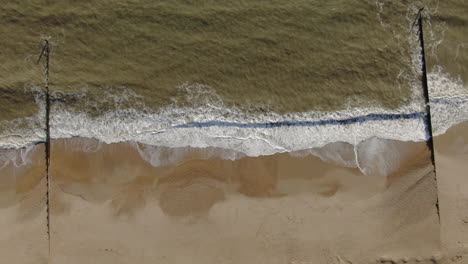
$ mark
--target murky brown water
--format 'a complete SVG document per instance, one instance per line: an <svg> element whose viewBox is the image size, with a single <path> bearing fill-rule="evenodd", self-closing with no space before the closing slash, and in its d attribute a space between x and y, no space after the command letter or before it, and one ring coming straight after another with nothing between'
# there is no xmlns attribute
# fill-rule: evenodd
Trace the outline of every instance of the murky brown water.
<svg viewBox="0 0 468 264"><path fill-rule="evenodd" d="M36 111L30 95L23 94L24 87L30 85L42 85L42 66L35 64L42 45L41 36L49 36L52 47L50 74L51 90L79 94L84 88L89 92L87 100L99 102L106 87L128 87L140 95L146 106L154 109L171 104L175 98L183 104L191 104L177 87L185 83L192 84L199 83L212 87L227 105L260 111L295 112L314 110L333 110L366 105L393 108L406 104L411 99L410 82L419 79L411 73L410 44L408 40L408 30L411 23L407 18L421 4L417 1L309 1L238 1L234 4L215 1L114 1L105 4L95 1L63 1L55 3L41 0L33 0L27 4L13 3L3 4L0 10L4 23L0 31L4 37L1 43L3 62L0 68L1 118L10 119L32 115ZM95 114L116 107L101 102L100 109L84 108L82 103L65 96L66 105ZM451 5L441 7L441 16L460 5L454 1ZM461 12L456 21L466 21ZM463 28L450 27L457 34ZM435 3L429 3L428 8L435 9ZM24 106L13 111L18 103Z"/></svg>

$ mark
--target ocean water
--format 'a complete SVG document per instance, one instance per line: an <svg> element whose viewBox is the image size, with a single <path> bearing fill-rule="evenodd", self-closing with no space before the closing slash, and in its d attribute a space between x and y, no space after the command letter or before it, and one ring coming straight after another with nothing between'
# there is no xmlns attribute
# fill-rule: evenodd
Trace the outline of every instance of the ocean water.
<svg viewBox="0 0 468 264"><path fill-rule="evenodd" d="M444 133L448 128L468 119L468 90L466 80L466 4L461 1L324 1L239 1L232 3L213 1L115 1L105 4L94 1L66 2L30 1L26 4L4 3L0 10L5 22L1 28L4 39L1 44L4 60L0 69L0 147L5 148L22 148L45 140L44 66L36 62L44 39L50 40L51 137L56 138L84 137L97 139L105 143L130 141L163 147L221 148L251 156L297 151L324 146L334 142L345 142L356 145L372 137L404 141L422 141L427 139L421 80L421 59L414 19L419 7L424 6L426 49L434 134Z"/></svg>

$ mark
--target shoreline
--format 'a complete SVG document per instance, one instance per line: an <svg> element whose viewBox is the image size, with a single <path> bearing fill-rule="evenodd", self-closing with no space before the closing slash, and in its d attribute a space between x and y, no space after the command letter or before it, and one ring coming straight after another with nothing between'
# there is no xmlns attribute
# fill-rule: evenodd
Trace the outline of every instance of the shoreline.
<svg viewBox="0 0 468 264"><path fill-rule="evenodd" d="M367 141L356 150L351 144L337 143L305 153L278 153L273 155L254 157L240 157L234 160L221 159L207 149L174 149L153 154L160 159L172 161L162 166L152 166L131 143L99 144L96 140L63 139L52 142L51 168L51 229L51 262L57 264L69 259L75 263L88 261L90 256L102 263L137 259L142 263L153 263L158 260L179 263L189 259L194 263L216 263L227 256L235 257L238 262L247 263L266 260L270 263L291 263L295 261L310 263L327 263L339 256L356 263L370 263L384 256L389 256L394 260L405 258L414 259L418 256L429 263L430 259L439 253L439 237L435 204L436 191L426 144L374 139ZM150 146L139 145L141 151L147 150L155 150ZM89 151L80 150L78 146L85 146ZM413 203L418 203L418 209L414 210ZM426 240L422 246L420 242L422 237ZM179 249L182 245L185 249L182 254ZM182 159L174 163L174 157ZM359 158L353 156L357 151Z"/></svg>
<svg viewBox="0 0 468 264"><path fill-rule="evenodd" d="M319 256L321 252L312 252L305 250L318 246L317 242L334 241L319 247L327 252L320 261L327 263L338 254L358 263L383 259L398 261L408 259L408 263L433 263L432 259L439 259L468 254L464 247L449 246L463 237L451 223L458 223L464 210L453 210L454 184L466 184L460 174L456 183L451 173L458 169L449 167L449 173L444 175L440 164L436 182L431 172L429 154L425 143L403 142L373 138L362 143L356 148L350 143L333 143L321 148L249 158L244 155L220 158L223 149L160 148L139 143L126 142L107 144L94 139L71 138L52 141L52 215L52 263L58 263L69 258L83 262L82 256L93 256L104 263L123 258L134 259L138 257L138 250L126 243L113 243L125 236L139 247L149 251L153 247L168 249L177 244L181 236L189 234L189 241L199 239L205 249L212 248L215 230L234 228L248 239L249 243L227 231L216 249L227 254L229 246L244 241L250 248L237 248L230 253L250 260L256 251L266 260L269 256L288 257L282 254L292 243L299 254L294 256L305 261ZM443 149L439 149L440 138L463 133L468 125L466 122L449 130L446 135L435 137L436 150L450 154L451 145L458 146L454 140ZM31 192L39 183L29 180L16 190L23 190L23 208L30 208ZM250 208L257 213L242 212L243 219L233 228L236 208ZM300 236L293 230L301 230L302 225L309 231L313 230L317 240ZM439 187L441 227L437 219L435 186ZM158 252L141 257L142 264L162 257ZM192 249L186 255L203 263L207 260ZM281 215L308 220L303 224L282 220ZM37 145L36 160L43 161L43 145ZM154 235L165 230L169 232L164 241L157 240ZM360 238L358 251L345 241ZM16 214L11 206L1 210L7 217ZM334 226L335 230L324 233L319 230L325 224ZM276 243L267 243L267 237L275 234L279 237ZM141 156L156 150L162 150L154 156ZM82 243L92 238L96 241L88 246ZM277 250L264 250L262 242ZM155 157L159 157L159 167L154 165ZM353 222L353 231L344 227ZM280 234L289 234L288 238L280 239ZM463 163L463 157L452 161ZM95 239L98 232L103 239ZM248 236L258 232L258 237ZM263 225L262 219L270 219ZM190 201L185 197L196 197ZM248 256L239 252L250 252ZM276 209L283 213L274 214ZM422 246L421 237L425 239Z"/></svg>
<svg viewBox="0 0 468 264"><path fill-rule="evenodd" d="M273 113L250 116L232 109L221 110L221 105L209 105L204 107L166 109L158 113L148 113L132 109L107 112L96 118L91 117L84 113L75 113L62 110L52 109L51 124L51 138L57 139L78 137L94 138L107 143L134 141L146 144L170 147L218 147L242 152L249 156L267 155L323 146L329 143L341 141L356 144L372 137L376 137L404 141L424 141L427 137L424 126L425 112L410 112L416 105L394 112L383 109L356 109L351 112L346 111L330 112L316 112L282 115ZM455 98L435 98L431 100L434 135L440 135L453 126L468 120L468 97ZM0 149L18 149L33 144L39 144L45 141L45 132L38 127L31 130L19 130L13 134L1 135ZM31 118L27 118L32 122L39 122ZM184 134L196 135L189 138ZM10 130L15 131L14 125ZM294 142L289 138L295 138Z"/></svg>
<svg viewBox="0 0 468 264"><path fill-rule="evenodd" d="M424 129L425 115L421 89L416 86L412 87L412 95L407 104L395 109L388 109L377 106L371 107L351 108L352 102L337 111L314 111L280 114L265 108L265 113L227 106L213 88L196 83L181 85L178 89L185 101L193 103L190 107L175 100L171 105L156 110L146 106L135 92L129 88L115 89L104 89L104 97L95 102L86 100L87 92L83 91L77 95L84 108L80 111L62 102L59 97L74 96L58 92L50 94L54 100L51 110L51 137L56 139L77 137L94 138L107 143L134 141L147 144L169 147L218 147L242 152L249 156L267 155L323 146L329 143L342 141L355 144L374 137L404 141L423 141L428 138ZM430 102L432 110L433 135L443 134L448 128L468 120L468 89L457 79L439 69L429 75ZM40 125L45 122L44 96L39 88L32 86L31 91L34 95L34 101L39 110L36 116L0 122L0 149L11 149L20 148L45 141L45 127ZM110 111L98 106L108 101ZM100 113L95 116L83 109L89 109ZM183 133L195 135L192 139Z"/></svg>

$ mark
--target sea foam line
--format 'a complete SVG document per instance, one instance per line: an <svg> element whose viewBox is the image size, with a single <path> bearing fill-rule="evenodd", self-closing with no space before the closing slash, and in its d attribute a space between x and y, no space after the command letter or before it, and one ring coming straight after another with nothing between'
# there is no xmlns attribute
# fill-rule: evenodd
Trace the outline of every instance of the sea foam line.
<svg viewBox="0 0 468 264"><path fill-rule="evenodd" d="M262 122L237 122L221 120L212 120L183 123L184 118L172 120L170 127L157 121L164 120L164 113L140 114L126 115L124 111L114 111L94 119L85 114L66 111L55 112L52 118L52 139L78 137L93 138L105 143L113 143L126 141L146 144L147 146L166 147L171 149L191 147L196 148L213 148L224 149L223 154L225 158L234 159L244 156L256 156L304 150L321 147L334 142L346 142L356 146L362 142L371 138L376 138L404 141L422 141L428 138L426 122L426 114L422 112L389 113L382 109L380 113L373 113L355 116L351 115L366 112L361 109L354 109L350 112L324 113L326 117L334 116L340 118L335 118L308 120L285 120ZM468 96L459 98L433 98L430 103L433 108L433 120L440 132L457 123L468 120ZM44 143L44 137L33 143ZM163 161L158 160L151 162L157 165ZM7 160L19 158L8 155ZM182 109L173 109L177 112ZM199 113L204 111L193 111Z"/></svg>
<svg viewBox="0 0 468 264"><path fill-rule="evenodd" d="M324 117L338 117L325 119L304 120L304 115L300 115L295 118L303 120L286 120L273 116L274 121L260 122L251 122L258 120L272 120L266 115L259 117L253 117L250 122L241 122L227 120L208 119L203 120L199 117L192 118L199 121L188 123L183 119L163 118L167 111L151 114L127 116L123 111L94 119L82 113L76 113L65 111L60 111L54 114L52 130L53 138L86 137L99 139L109 143L134 139L146 134L162 134L175 129L202 128L213 127L263 129L270 129L284 127L310 127L317 126L361 124L371 121L395 121L409 119L417 119L425 121L425 113L421 112L392 113L384 112L352 116L352 112L355 114L369 112L360 109L350 112L324 113ZM466 120L464 109L468 107L468 96L459 98L431 98L431 104L434 108L433 115L437 127L442 126L443 133L449 126ZM45 140L36 129L35 134L36 139L30 136L22 138L18 134L1 135L3 143L3 148L12 148L23 147L15 143L15 140L27 140L23 146L28 143L40 143ZM454 114L460 115L457 119L444 126L442 122L448 122L447 118L441 117ZM105 136L111 136L114 134L121 139L106 140ZM419 140L407 134L407 140ZM177 113L185 109L173 109ZM191 112L204 112L197 109ZM436 130L434 134L440 134ZM216 109L207 109L211 111ZM379 134L373 135L379 137Z"/></svg>
<svg viewBox="0 0 468 264"><path fill-rule="evenodd" d="M310 121L288 121L272 122L250 123L242 123L222 121L212 120L214 121L200 122L195 122L187 124L176 125L171 128L191 128L212 127L216 126L225 127L250 128L273 128L286 126L287 127L293 126L304 127L314 126L335 125L347 125L357 123L362 123L368 121L387 120L410 119L425 119L426 117L425 113L415 112L417 113L399 114L369 114L361 116L354 117L346 119L333 119Z"/></svg>

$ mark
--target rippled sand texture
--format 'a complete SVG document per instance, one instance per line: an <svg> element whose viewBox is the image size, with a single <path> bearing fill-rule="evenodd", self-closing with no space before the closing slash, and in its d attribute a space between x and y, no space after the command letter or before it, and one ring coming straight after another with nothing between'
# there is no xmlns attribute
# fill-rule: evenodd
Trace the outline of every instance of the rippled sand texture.
<svg viewBox="0 0 468 264"><path fill-rule="evenodd" d="M47 263L48 255L47 221L46 208L46 189L45 174L44 149L42 145L34 146L25 156L28 161L26 165L21 165L21 155L26 153L26 149L18 150L0 150L0 263L17 264L37 264ZM16 157L16 164L21 166L17 167L11 162L6 163L6 157Z"/></svg>
<svg viewBox="0 0 468 264"><path fill-rule="evenodd" d="M439 196L440 203L442 239L444 247L448 251L453 263L466 263L468 260L468 166L468 121L452 128L445 134L435 138L437 175Z"/></svg>
<svg viewBox="0 0 468 264"><path fill-rule="evenodd" d="M183 153L192 153L177 164L155 168L141 158L133 143L101 144L97 141L81 139L54 140L52 146L51 263L272 263L374 263L378 258L421 260L426 263L439 252L439 228L436 209L436 184L425 143L404 143L373 139L360 145L359 150L360 166L368 175L362 173L354 167L356 161L353 146L342 143L331 144L321 149L253 158L246 157L236 161L200 158L211 149L188 149ZM330 161L325 162L307 152L312 152ZM167 159L171 155L166 151L158 158ZM335 156L332 162L327 156ZM84 145L88 152L82 151Z"/></svg>

